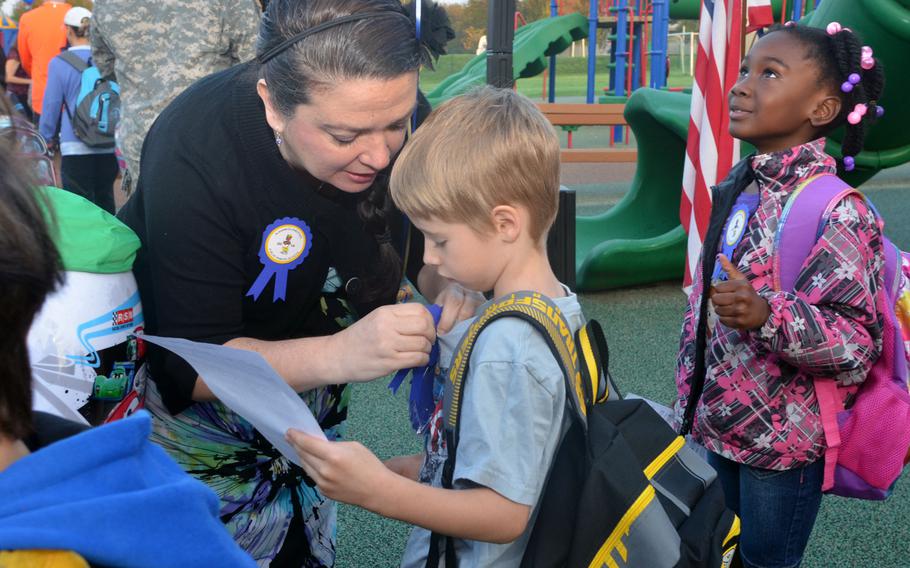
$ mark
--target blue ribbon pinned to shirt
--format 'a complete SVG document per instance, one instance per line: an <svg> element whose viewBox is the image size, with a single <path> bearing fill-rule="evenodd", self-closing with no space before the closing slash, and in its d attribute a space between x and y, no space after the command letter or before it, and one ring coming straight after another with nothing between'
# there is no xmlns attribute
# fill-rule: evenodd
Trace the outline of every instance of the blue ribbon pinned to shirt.
<svg viewBox="0 0 910 568"><path fill-rule="evenodd" d="M424 426L429 423L435 408L433 393L435 378L435 371L439 358L439 343L437 338L432 347L427 365L398 371L388 386L395 395L407 374L411 375L410 385L409 410L411 424L415 431L420 432ZM425 306L432 316L434 321L434 326L438 326L442 311L442 306L435 305Z"/></svg>
<svg viewBox="0 0 910 568"><path fill-rule="evenodd" d="M275 277L273 301L285 300L286 294L288 272L301 264L309 253L312 246L312 233L308 225L303 221L295 217L285 217L276 220L265 228L263 234L262 243L259 254L260 261L263 265L263 269L247 292L245 296L253 296L256 301L270 280Z"/></svg>
<svg viewBox="0 0 910 568"><path fill-rule="evenodd" d="M758 193L742 193L737 199L725 224L722 235L722 254L732 262L733 252L745 236L750 218L758 208L760 197ZM727 280L728 276L717 259L711 281L715 282Z"/></svg>

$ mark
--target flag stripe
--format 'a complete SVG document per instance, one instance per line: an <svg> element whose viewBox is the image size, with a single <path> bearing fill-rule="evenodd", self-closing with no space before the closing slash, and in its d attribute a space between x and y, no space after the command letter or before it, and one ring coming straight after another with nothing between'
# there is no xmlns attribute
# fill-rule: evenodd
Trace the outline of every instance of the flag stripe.
<svg viewBox="0 0 910 568"><path fill-rule="evenodd" d="M711 207L711 187L726 176L738 157L740 145L728 134L729 120L727 94L737 80L741 56L743 0L703 0L699 30L699 42L690 113L680 210L680 219L688 234L686 265L683 285L688 286L692 283L703 240L708 227Z"/></svg>
<svg viewBox="0 0 910 568"><path fill-rule="evenodd" d="M771 0L748 0L747 16L748 22L747 32L750 32L760 28L772 25L774 22Z"/></svg>

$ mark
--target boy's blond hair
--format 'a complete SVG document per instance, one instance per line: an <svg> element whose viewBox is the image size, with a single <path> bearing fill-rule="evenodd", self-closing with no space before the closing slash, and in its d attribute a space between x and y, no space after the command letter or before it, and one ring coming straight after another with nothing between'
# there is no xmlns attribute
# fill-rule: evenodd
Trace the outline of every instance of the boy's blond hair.
<svg viewBox="0 0 910 568"><path fill-rule="evenodd" d="M529 236L536 242L548 231L557 213L559 184L559 139L552 125L529 99L511 90L482 87L446 102L436 109L406 144L392 171L390 189L393 200L403 213L417 219L435 219L449 223L463 223L480 233L488 234L492 229L491 211L498 205L523 206L530 214Z"/></svg>

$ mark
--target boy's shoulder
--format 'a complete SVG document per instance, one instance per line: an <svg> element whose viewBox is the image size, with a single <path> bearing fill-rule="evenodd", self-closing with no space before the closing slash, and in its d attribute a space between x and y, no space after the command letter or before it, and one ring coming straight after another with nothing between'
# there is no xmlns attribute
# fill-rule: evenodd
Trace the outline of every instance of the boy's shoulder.
<svg viewBox="0 0 910 568"><path fill-rule="evenodd" d="M554 358L543 335L530 323L518 317L502 317L490 322L477 338L471 356L469 371L484 363L507 363L523 365L534 371L545 369L559 369L559 364ZM585 323L581 307L575 294L569 292L566 296L551 299L561 311L573 333ZM473 318L458 325L448 336L442 337L443 361L449 361L459 347L465 333L477 318ZM478 311L479 315L495 300L484 304Z"/></svg>

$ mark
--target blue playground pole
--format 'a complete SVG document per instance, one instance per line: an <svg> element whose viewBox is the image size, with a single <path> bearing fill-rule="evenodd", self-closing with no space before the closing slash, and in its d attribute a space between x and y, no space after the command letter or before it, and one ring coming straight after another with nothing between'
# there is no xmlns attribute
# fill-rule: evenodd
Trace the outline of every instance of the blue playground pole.
<svg viewBox="0 0 910 568"><path fill-rule="evenodd" d="M651 70L650 87L655 88L661 88L666 86L666 58L668 49L669 13L668 0L653 0L652 4L653 16L651 46Z"/></svg>
<svg viewBox="0 0 910 568"><path fill-rule="evenodd" d="M634 40L630 64L632 68L631 81L629 88L630 93L635 90L638 86L642 84L641 70L641 52L643 48L644 24L640 22L634 22L631 32L631 36Z"/></svg>
<svg viewBox="0 0 910 568"><path fill-rule="evenodd" d="M794 21L798 21L802 16L802 11L803 5L802 0L794 0L792 7L792 15L791 19Z"/></svg>
<svg viewBox="0 0 910 568"><path fill-rule="evenodd" d="M615 8L616 14L616 19L615 60L614 70L615 74L614 91L614 95L622 97L627 96L626 85L627 46L628 36L628 24L626 12L630 9L628 5L628 0L618 0L618 4ZM612 129L614 142L623 142L623 129L614 127Z"/></svg>
<svg viewBox="0 0 910 568"><path fill-rule="evenodd" d="M556 55L554 54L550 56L549 63L548 92L548 102L552 103L555 102L556 74ZM550 17L558 17L558 0L551 0L550 9Z"/></svg>
<svg viewBox="0 0 910 568"><path fill-rule="evenodd" d="M587 89L586 102L590 104L594 103L594 96L596 76L596 41L598 18L598 0L591 0L589 10L588 66L587 81Z"/></svg>
<svg viewBox="0 0 910 568"><path fill-rule="evenodd" d="M627 22L628 0L618 0L617 4L615 8L617 21L616 22L615 57L615 79L614 94L617 96L626 96L626 89L625 80L627 60L627 49L628 29Z"/></svg>

